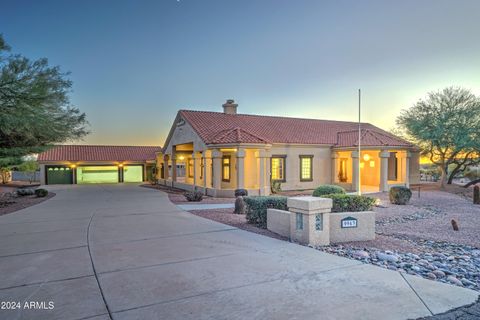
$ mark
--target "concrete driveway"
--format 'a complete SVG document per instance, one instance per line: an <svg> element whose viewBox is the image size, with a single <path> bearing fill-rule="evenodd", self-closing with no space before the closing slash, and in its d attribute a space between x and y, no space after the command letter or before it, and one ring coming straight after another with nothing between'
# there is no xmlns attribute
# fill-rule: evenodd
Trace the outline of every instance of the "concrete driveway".
<svg viewBox="0 0 480 320"><path fill-rule="evenodd" d="M409 319L443 312L449 309L474 302L477 297L477 292L391 271L320 252L310 248L254 234L201 218L182 211L170 202L165 193L132 185L52 186L57 196L36 206L0 217L0 302L20 302L21 306L15 310L0 309L0 319L270 319ZM39 303L30 305L38 309L25 308L24 301ZM51 301L55 306L48 310Z"/></svg>

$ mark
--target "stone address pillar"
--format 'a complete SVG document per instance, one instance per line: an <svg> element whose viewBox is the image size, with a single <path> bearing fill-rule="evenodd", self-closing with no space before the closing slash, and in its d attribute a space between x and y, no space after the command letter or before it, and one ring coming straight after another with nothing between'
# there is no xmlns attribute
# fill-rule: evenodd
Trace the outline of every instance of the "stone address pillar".
<svg viewBox="0 0 480 320"><path fill-rule="evenodd" d="M330 245L330 214L332 206L332 199L307 196L295 197L288 198L287 203L290 213L290 238L293 241L314 246Z"/></svg>
<svg viewBox="0 0 480 320"><path fill-rule="evenodd" d="M379 153L380 161L380 192L384 192L388 191L388 160L390 156L390 154L387 150L383 150Z"/></svg>

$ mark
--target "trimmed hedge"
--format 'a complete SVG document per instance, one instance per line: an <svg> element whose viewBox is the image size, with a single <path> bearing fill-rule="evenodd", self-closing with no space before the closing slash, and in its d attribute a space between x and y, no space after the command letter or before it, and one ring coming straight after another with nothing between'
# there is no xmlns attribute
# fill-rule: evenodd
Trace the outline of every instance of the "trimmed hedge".
<svg viewBox="0 0 480 320"><path fill-rule="evenodd" d="M412 193L410 189L406 187L400 186L394 186L390 188L389 195L390 202L393 204L402 205L406 205L409 201L412 195Z"/></svg>
<svg viewBox="0 0 480 320"><path fill-rule="evenodd" d="M287 197L281 196L249 196L243 198L245 202L246 206L246 216L248 223L254 224L265 229L267 225L267 209L270 208L282 210L287 210Z"/></svg>
<svg viewBox="0 0 480 320"><path fill-rule="evenodd" d="M198 202L202 201L203 197L203 193L199 191L195 191L191 192L185 192L184 195L187 200L191 202Z"/></svg>
<svg viewBox="0 0 480 320"><path fill-rule="evenodd" d="M370 197L364 196L355 195L339 194L331 194L322 196L326 198L332 198L333 202L332 212L351 212L368 211L372 210L375 203L375 199Z"/></svg>
<svg viewBox="0 0 480 320"><path fill-rule="evenodd" d="M48 194L48 190L41 188L34 190L36 196L39 197L46 197Z"/></svg>
<svg viewBox="0 0 480 320"><path fill-rule="evenodd" d="M313 195L313 196L318 197L325 196L323 195L338 194L345 194L345 189L339 186L335 185L321 185L314 190Z"/></svg>

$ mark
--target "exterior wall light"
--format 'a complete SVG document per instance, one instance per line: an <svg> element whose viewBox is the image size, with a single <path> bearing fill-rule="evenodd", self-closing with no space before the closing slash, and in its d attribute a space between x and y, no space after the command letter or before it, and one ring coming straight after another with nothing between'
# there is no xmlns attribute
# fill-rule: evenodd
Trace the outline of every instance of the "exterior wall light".
<svg viewBox="0 0 480 320"><path fill-rule="evenodd" d="M118 167L123 167L123 164L119 164Z"/></svg>
<svg viewBox="0 0 480 320"><path fill-rule="evenodd" d="M361 162L360 164L360 168L363 169L365 164L363 163L365 162Z"/></svg>
<svg viewBox="0 0 480 320"><path fill-rule="evenodd" d="M72 169L76 167L76 166L77 165L73 164L69 166L72 168Z"/></svg>
<svg viewBox="0 0 480 320"><path fill-rule="evenodd" d="M363 157L364 161L368 162L370 159L370 155L369 154L365 154Z"/></svg>
<svg viewBox="0 0 480 320"><path fill-rule="evenodd" d="M182 154L180 157L179 155L179 160L183 161L185 158Z"/></svg>

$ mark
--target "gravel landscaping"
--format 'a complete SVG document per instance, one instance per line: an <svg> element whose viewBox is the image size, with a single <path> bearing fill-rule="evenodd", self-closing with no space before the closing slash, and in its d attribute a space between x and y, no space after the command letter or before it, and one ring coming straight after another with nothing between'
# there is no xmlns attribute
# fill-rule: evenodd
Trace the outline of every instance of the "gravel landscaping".
<svg viewBox="0 0 480 320"><path fill-rule="evenodd" d="M6 214L14 212L37 204L49 199L55 196L55 193L49 192L46 197L38 197L34 195L30 196L24 196L20 197L16 196L13 192L0 192L0 216Z"/></svg>

